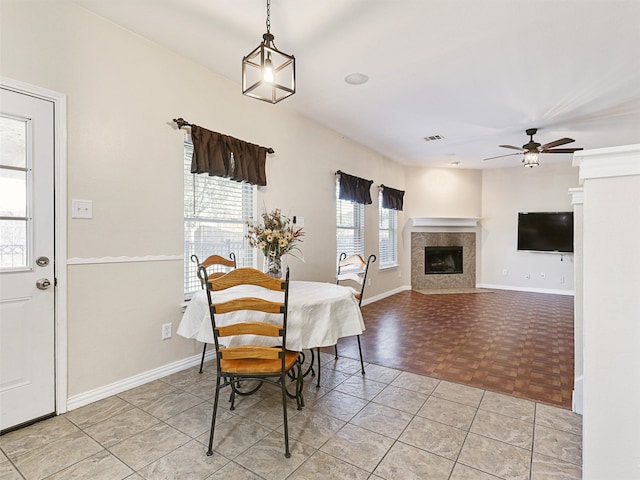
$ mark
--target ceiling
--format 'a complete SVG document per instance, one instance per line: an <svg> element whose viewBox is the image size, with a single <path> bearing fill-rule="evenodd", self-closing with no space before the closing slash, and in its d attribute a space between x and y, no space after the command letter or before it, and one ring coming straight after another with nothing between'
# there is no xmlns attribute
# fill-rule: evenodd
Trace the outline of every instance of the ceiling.
<svg viewBox="0 0 640 480"><path fill-rule="evenodd" d="M565 137L577 140L566 147L598 148L640 143L640 0L271 0L271 29L277 48L296 57L297 93L270 108L292 109L402 164L421 166L451 166L458 161L461 168L498 168L521 165L522 154L498 145L525 145L527 128L539 128L535 140L543 144ZM238 83L240 96L241 59L259 44L266 29L266 0L74 0L77 4L185 56ZM542 154L540 165L571 161L572 154ZM357 87L343 80L350 73L366 73L370 81ZM423 138L438 135L444 139L426 142ZM487 162L483 158L514 154Z"/></svg>

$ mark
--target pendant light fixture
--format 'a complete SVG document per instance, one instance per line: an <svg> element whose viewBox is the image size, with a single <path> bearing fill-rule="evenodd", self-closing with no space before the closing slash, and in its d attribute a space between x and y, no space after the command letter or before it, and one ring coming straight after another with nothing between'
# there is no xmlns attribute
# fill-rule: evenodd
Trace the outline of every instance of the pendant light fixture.
<svg viewBox="0 0 640 480"><path fill-rule="evenodd" d="M274 37L270 32L270 0L267 0L267 17L266 21L267 33L263 34L263 42L244 58L242 62L242 82L243 94L264 101L275 104L295 93L295 59L293 55L289 55L278 50L274 43Z"/></svg>

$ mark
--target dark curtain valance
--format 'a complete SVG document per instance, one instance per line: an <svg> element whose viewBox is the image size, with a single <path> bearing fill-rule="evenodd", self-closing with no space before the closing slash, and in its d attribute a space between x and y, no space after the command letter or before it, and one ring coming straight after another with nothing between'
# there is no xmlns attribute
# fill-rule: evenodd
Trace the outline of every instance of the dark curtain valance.
<svg viewBox="0 0 640 480"><path fill-rule="evenodd" d="M266 186L266 160L267 148L249 143L232 137L208 130L192 124L191 129L191 136L193 144L193 152L191 172L195 174L207 173L211 176L220 176L261 186Z"/></svg>
<svg viewBox="0 0 640 480"><path fill-rule="evenodd" d="M384 208L403 211L403 197L405 192L403 191L391 188L381 184L382 200L382 207Z"/></svg>
<svg viewBox="0 0 640 480"><path fill-rule="evenodd" d="M366 204L371 204L372 202L370 192L370 188L373 183L373 181L350 175L340 171L336 172L340 177L339 180L339 199L344 200L353 201L357 203Z"/></svg>

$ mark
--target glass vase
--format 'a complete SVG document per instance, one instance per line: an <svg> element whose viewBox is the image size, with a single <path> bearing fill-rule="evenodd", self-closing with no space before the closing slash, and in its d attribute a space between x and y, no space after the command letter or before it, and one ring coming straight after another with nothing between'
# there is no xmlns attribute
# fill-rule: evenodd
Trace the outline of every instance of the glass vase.
<svg viewBox="0 0 640 480"><path fill-rule="evenodd" d="M264 273L275 278L282 278L283 271L282 266L282 258L278 256L266 255L264 261Z"/></svg>

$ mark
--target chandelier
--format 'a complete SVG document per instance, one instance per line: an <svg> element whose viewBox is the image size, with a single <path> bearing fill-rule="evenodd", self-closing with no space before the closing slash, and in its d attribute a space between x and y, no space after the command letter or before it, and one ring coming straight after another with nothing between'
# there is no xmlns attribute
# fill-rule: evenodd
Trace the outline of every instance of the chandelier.
<svg viewBox="0 0 640 480"><path fill-rule="evenodd" d="M267 32L263 36L263 41L253 51L243 58L242 65L242 84L243 94L248 96L274 104L290 96L295 93L295 59L293 55L289 55L278 50L274 43L274 37L270 32L270 0L267 0L267 17L266 22Z"/></svg>

